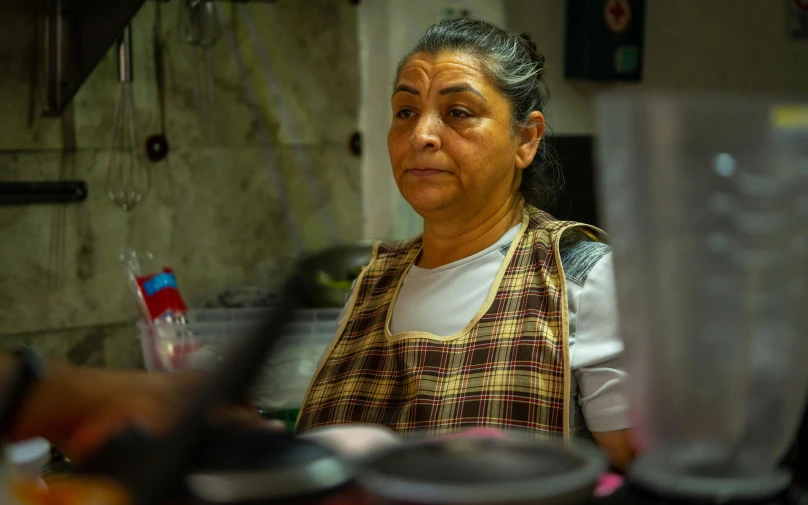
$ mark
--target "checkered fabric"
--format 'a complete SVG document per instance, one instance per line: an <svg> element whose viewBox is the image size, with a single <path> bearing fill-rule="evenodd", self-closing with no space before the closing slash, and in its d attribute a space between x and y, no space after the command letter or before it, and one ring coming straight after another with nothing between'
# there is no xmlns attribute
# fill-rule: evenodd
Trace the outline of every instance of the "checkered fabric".
<svg viewBox="0 0 808 505"><path fill-rule="evenodd" d="M377 245L373 259L359 277L347 309L349 314L311 383L298 420L297 432L322 426L346 423L382 424L402 433L444 434L471 427L489 426L504 430L526 430L540 439L568 438L569 386L569 364L566 289L558 252L558 240L564 230L579 224L555 220L545 212L528 208L520 231L490 307L469 331L449 339L424 333L392 335L387 330L392 305L404 276L421 251L421 237L409 241Z"/></svg>

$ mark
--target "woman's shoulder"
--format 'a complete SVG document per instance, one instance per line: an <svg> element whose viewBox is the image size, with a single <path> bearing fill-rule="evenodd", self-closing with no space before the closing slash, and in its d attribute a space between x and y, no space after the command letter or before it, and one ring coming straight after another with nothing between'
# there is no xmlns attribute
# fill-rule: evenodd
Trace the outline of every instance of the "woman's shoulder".
<svg viewBox="0 0 808 505"><path fill-rule="evenodd" d="M592 234L588 233L582 228L573 228L564 232L559 240L559 253L566 278L583 286L589 274L600 261L611 252L610 246L597 238Z"/></svg>

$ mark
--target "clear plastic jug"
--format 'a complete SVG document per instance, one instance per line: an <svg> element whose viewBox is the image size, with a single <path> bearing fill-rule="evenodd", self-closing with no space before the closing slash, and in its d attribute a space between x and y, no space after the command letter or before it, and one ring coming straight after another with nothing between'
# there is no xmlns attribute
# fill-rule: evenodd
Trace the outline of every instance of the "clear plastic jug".
<svg viewBox="0 0 808 505"><path fill-rule="evenodd" d="M803 412L808 373L808 104L759 96L615 93L600 96L596 106L599 198L604 224L613 246L620 320L629 362L630 397L637 441L661 486L693 477L692 485L709 494L714 484L735 479L771 488L786 485L788 479L774 470L793 438Z"/></svg>

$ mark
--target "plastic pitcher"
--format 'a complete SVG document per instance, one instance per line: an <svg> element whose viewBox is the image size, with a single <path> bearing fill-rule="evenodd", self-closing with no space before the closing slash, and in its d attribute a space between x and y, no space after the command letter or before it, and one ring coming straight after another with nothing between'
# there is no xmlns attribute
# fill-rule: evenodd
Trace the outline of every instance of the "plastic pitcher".
<svg viewBox="0 0 808 505"><path fill-rule="evenodd" d="M788 484L788 477L775 468L795 435L804 407L808 369L808 103L766 97L700 94L647 94L618 92L601 96L596 103L599 205L613 246L620 319L629 361L630 397L640 451L646 455L634 468L635 477L653 488L680 487L700 495L719 492L746 497L762 496Z"/></svg>

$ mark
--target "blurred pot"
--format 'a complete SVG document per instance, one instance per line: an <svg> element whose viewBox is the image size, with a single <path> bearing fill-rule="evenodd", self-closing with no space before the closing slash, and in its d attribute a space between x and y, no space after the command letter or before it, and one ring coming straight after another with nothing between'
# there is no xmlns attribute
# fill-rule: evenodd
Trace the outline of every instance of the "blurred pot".
<svg viewBox="0 0 808 505"><path fill-rule="evenodd" d="M351 291L352 284L361 271L370 262L375 241L371 240L362 240L327 248L305 259L301 264L304 277L308 283L302 303L311 307L340 307L344 306Z"/></svg>
<svg viewBox="0 0 808 505"><path fill-rule="evenodd" d="M595 445L579 441L569 446L519 438L458 433L454 436L437 438L393 447L385 451L362 467L357 479L360 489L368 496L368 504L377 505L580 505L590 503L599 477L607 468L606 460Z"/></svg>

